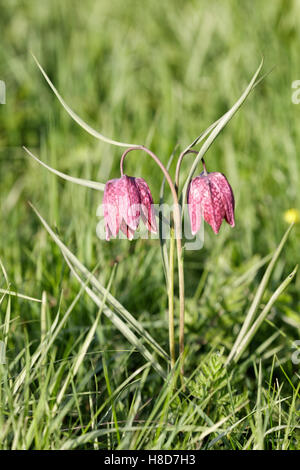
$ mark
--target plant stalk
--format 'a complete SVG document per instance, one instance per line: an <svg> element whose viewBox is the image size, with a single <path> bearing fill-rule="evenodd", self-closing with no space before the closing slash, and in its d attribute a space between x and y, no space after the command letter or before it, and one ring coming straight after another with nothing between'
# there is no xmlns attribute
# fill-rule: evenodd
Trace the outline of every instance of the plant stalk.
<svg viewBox="0 0 300 470"><path fill-rule="evenodd" d="M175 351L174 326L174 266L175 244L175 238L174 229L172 226L170 229L170 242L169 265L169 280L168 293L169 315L169 342L171 363L171 367L174 368L176 360Z"/></svg>

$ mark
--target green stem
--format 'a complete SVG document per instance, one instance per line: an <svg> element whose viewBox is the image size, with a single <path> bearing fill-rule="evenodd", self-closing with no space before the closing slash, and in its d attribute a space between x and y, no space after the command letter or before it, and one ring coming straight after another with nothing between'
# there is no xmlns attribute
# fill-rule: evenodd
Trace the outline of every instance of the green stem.
<svg viewBox="0 0 300 470"><path fill-rule="evenodd" d="M190 154L188 153L198 154L198 151L190 149L183 151L180 155L178 159L176 167L175 182L175 187L178 194L179 188L179 181L181 164L183 159L185 155Z"/></svg>
<svg viewBox="0 0 300 470"><path fill-rule="evenodd" d="M171 362L171 367L173 368L175 364L176 360L175 353L174 327L174 264L175 246L175 242L174 229L175 228L171 227L170 232L170 243L169 266L169 282L168 291L169 313L169 342Z"/></svg>
<svg viewBox="0 0 300 470"><path fill-rule="evenodd" d="M178 257L178 264L179 286L179 292L181 293L180 298L180 313L179 324L180 322L179 329L179 341L180 361L180 370L181 378L183 378L184 372L184 326L185 320L184 297L184 274L183 257L183 253L181 249L181 253Z"/></svg>
<svg viewBox="0 0 300 470"><path fill-rule="evenodd" d="M182 382L183 384L184 366L184 331L185 317L184 300L185 296L184 291L184 278L183 251L181 247L180 256L178 252L178 270L179 282L180 302L180 307L179 330L179 340L180 362L180 373ZM191 149L187 149L180 154L177 164L176 168L175 181L175 187L178 198L179 185L180 169L182 161L185 155L190 154L198 154L198 152ZM183 205L186 201L182 201Z"/></svg>
<svg viewBox="0 0 300 470"><path fill-rule="evenodd" d="M181 378L184 374L183 364L184 344L184 325L185 321L184 314L184 303L183 306L180 306L180 317L179 340L179 346L181 362L180 371L181 369ZM177 192L177 196L178 198L179 184L180 170L182 161L185 155L190 154L198 154L198 151L190 149L185 149L180 155L177 162L175 177L175 188ZM181 254L178 258L178 263L179 285L179 289L182 294L179 300L184 299L184 275L183 256L183 252L181 249ZM203 158L202 162L205 174L206 174L206 169L205 164ZM186 201L182 201L183 205Z"/></svg>

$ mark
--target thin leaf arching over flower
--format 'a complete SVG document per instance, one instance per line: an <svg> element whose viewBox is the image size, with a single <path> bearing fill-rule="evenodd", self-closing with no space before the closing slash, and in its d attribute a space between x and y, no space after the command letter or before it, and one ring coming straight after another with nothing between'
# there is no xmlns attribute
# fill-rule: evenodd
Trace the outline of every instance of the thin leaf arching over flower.
<svg viewBox="0 0 300 470"><path fill-rule="evenodd" d="M78 124L87 132L94 137L100 140L113 145L121 147L134 147L134 144L129 144L113 140L103 135L95 130L80 118L67 104L57 90L44 70L39 62L36 57L32 54L33 58L44 77L50 87L64 108L74 121Z"/></svg>

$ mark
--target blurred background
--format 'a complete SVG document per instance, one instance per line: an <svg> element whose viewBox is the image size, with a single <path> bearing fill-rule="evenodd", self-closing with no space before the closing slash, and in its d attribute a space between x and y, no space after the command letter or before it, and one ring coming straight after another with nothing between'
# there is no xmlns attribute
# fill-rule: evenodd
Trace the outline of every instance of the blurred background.
<svg viewBox="0 0 300 470"><path fill-rule="evenodd" d="M251 79L263 56L265 60L263 72L271 72L251 94L241 109L221 134L206 156L208 171L224 171L233 188L236 199L236 227L232 229L224 224L218 237L206 224L204 248L198 252L186 252L187 326L196 339L202 341L231 341L259 279L259 275L249 284L233 290L231 281L275 248L287 227L283 214L291 208L300 209L299 182L300 106L292 103L292 82L300 78L299 45L299 24L300 2L296 0L252 1L186 1L84 0L17 1L1 2L0 79L6 83L6 104L0 105L0 256L13 287L20 292L40 297L43 290L47 291L55 309L63 288L63 302L68 302L79 288L75 281L70 281L68 271L57 248L52 243L26 201L31 201L51 225L56 227L62 239L89 268L99 263L98 277L105 283L109 277L113 261L119 262L112 291L139 319L152 320L150 328L165 315L166 295L158 242L100 241L96 236L96 211L103 194L58 179L27 156L21 147L25 145L45 162L70 175L102 181L119 176L120 149L98 141L86 133L65 113L40 73L30 53L34 53L61 94L72 109L95 129L114 139L149 146L166 164L176 144L179 152L234 104ZM162 175L151 160L140 153L133 153L126 159L126 173L146 178L157 203ZM270 293L299 260L299 225L296 225L275 271L270 287ZM295 323L299 306L299 277L279 301L278 308ZM82 300L82 307L72 321L71 332L90 322L97 308ZM39 308L16 302L15 311L24 322L38 321ZM166 326L153 333L167 346ZM191 157L186 157L182 167L186 176L191 164ZM220 326L217 334L211 325Z"/></svg>

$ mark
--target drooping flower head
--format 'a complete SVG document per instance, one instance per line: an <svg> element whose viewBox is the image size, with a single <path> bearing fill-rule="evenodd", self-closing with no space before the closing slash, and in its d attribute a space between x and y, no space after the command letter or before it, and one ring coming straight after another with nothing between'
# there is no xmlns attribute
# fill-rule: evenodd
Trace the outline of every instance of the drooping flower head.
<svg viewBox="0 0 300 470"><path fill-rule="evenodd" d="M224 218L233 228L235 224L234 215L234 209L235 203L232 189L226 177L222 173L216 172L207 173L204 165L204 171L198 176L192 179L188 189L188 194L187 198L191 225L191 231L194 236L199 229L201 224L201 217L210 225L217 235Z"/></svg>
<svg viewBox="0 0 300 470"><path fill-rule="evenodd" d="M153 199L149 187L143 178L137 178L124 175L121 178L108 181L105 186L103 201L104 216L106 227L106 239L109 241L112 236L116 237L120 229L126 236L129 240L133 239L134 233L138 227L141 217L148 229L152 232L156 233L157 229L153 205Z"/></svg>

